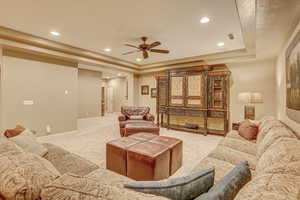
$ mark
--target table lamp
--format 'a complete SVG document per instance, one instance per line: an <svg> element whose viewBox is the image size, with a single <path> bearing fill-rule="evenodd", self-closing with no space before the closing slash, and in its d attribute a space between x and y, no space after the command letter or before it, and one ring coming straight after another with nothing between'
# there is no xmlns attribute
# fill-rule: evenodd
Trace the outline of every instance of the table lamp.
<svg viewBox="0 0 300 200"><path fill-rule="evenodd" d="M255 104L262 103L263 103L263 101L262 94L258 92L242 92L244 93L239 93L238 98L239 101L245 104L244 111L244 118L247 119L255 120Z"/></svg>

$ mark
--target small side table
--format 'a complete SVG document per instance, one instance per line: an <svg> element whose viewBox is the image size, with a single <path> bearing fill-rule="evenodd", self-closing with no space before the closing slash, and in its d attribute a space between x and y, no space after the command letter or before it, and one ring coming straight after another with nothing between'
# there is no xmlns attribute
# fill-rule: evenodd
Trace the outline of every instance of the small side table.
<svg viewBox="0 0 300 200"><path fill-rule="evenodd" d="M238 130L239 128L240 123L233 122L232 125L232 130Z"/></svg>

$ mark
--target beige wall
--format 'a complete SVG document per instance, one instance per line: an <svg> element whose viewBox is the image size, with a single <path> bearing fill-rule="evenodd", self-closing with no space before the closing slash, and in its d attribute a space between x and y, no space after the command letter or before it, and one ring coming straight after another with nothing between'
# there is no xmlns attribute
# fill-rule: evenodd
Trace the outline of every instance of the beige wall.
<svg viewBox="0 0 300 200"><path fill-rule="evenodd" d="M254 61L241 63L237 63L227 64L227 65L232 73L231 77L232 81L230 91L230 111L231 113L230 118L232 122L236 122L240 121L244 119L244 105L238 101L238 94L241 92L258 92L262 93L263 97L264 103L255 105L256 119L259 119L266 115L276 116L276 104L275 67L275 60L264 60L262 61Z"/></svg>
<svg viewBox="0 0 300 200"><path fill-rule="evenodd" d="M20 124L37 131L40 133L46 133L46 125L50 125L52 134L53 133L63 132L77 129L77 101L78 97L77 90L77 76L78 70L74 67L65 66L36 61L4 56L3 59L3 63L1 71L3 79L1 82L2 88L2 105L1 109L2 121L2 130L8 128L15 127L16 124ZM32 105L24 105L24 100L31 100L35 103Z"/></svg>
<svg viewBox="0 0 300 200"><path fill-rule="evenodd" d="M138 95L138 105L141 106L149 106L150 108L150 112L156 116L156 100L155 98L151 98L151 88L156 88L156 82L155 75L157 74L145 74L147 75L142 75L138 77L138 85L137 89ZM149 95L141 95L141 86L143 85L148 85L149 87Z"/></svg>
<svg viewBox="0 0 300 200"><path fill-rule="evenodd" d="M129 105L129 98L127 101L126 96L126 85L127 79L125 78L113 78L115 79L110 79L107 83L107 87L112 87L113 89L113 112L120 112L121 106L131 105L131 102ZM133 84L130 85L132 86L128 88L133 88ZM131 89L130 93L133 93L133 90ZM134 101L132 97L130 101ZM128 84L129 86L129 83Z"/></svg>
<svg viewBox="0 0 300 200"><path fill-rule="evenodd" d="M277 100L278 104L277 109L277 115L278 119L279 119L285 123L295 131L300 137L300 124L293 120L289 118L286 114L286 81L285 60L285 53L292 39L294 38L295 34L300 31L300 23L299 23L294 32L287 42L286 43L278 57L276 65L276 74Z"/></svg>
<svg viewBox="0 0 300 200"><path fill-rule="evenodd" d="M104 84L102 80L102 74L101 72L93 71L89 70L79 69L78 74L78 117L81 118L95 117L100 116L101 112L101 87L105 85Z"/></svg>
<svg viewBox="0 0 300 200"><path fill-rule="evenodd" d="M231 121L237 122L244 119L244 106L238 102L238 93L251 91L256 92L262 92L264 99L264 104L256 104L256 114L257 120L263 116L268 115L276 116L276 98L275 91L276 93L275 80L275 60L265 60L263 61L256 61L241 63L227 64L227 65L232 73L232 78L230 100L230 117ZM138 106L150 106L151 110L151 113L156 114L156 103L155 99L150 97L150 95L141 95L141 85L148 85L152 88L156 87L155 74L147 74L139 76L138 81L138 90L136 90L138 93Z"/></svg>

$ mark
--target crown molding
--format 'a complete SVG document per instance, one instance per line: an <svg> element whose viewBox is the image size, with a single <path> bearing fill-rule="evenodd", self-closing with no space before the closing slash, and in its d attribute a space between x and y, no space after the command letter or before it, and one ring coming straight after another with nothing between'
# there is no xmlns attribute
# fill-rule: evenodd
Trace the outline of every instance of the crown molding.
<svg viewBox="0 0 300 200"><path fill-rule="evenodd" d="M2 43L3 49L8 49L19 52L31 53L35 55L40 55L53 57L81 64L113 68L138 74L148 73L176 68L196 66L207 64L217 64L229 62L233 62L237 60L252 59L256 57L256 0L235 0L238 13L240 20L242 32L245 48L243 49L198 56L155 63L143 65L140 65L116 58L92 51L76 47L36 36L0 26L0 46Z"/></svg>

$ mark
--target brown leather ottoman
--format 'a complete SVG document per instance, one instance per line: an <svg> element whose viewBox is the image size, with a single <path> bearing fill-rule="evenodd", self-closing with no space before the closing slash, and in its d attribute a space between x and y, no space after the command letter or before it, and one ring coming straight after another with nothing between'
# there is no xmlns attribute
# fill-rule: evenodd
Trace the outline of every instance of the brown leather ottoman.
<svg viewBox="0 0 300 200"><path fill-rule="evenodd" d="M134 134L142 132L153 133L151 134L159 135L160 127L153 123L132 123L130 124L126 124L125 129L125 131L124 136L127 137Z"/></svg>
<svg viewBox="0 0 300 200"><path fill-rule="evenodd" d="M113 171L125 176L127 176L127 148L131 147L131 146L136 144L141 143L141 140L137 140L133 138L122 138L115 140L111 141L106 144L106 168Z"/></svg>
<svg viewBox="0 0 300 200"><path fill-rule="evenodd" d="M147 141L151 140L159 136L153 134L142 132L143 133L139 133L128 136L131 138L133 138L137 140L144 141L144 142Z"/></svg>
<svg viewBox="0 0 300 200"><path fill-rule="evenodd" d="M175 138L163 136L158 136L160 137L156 137L151 140L150 141L150 142L159 144L164 145L170 148L170 176L176 172L182 165L182 161L183 157L182 150L183 145L182 140Z"/></svg>
<svg viewBox="0 0 300 200"><path fill-rule="evenodd" d="M170 151L167 146L154 143L150 142L143 142L145 143L140 143L130 147L127 152L127 175L128 177L138 181L142 181L159 180L164 179L169 177L170 155Z"/></svg>

